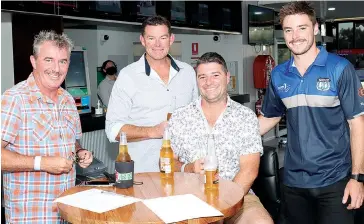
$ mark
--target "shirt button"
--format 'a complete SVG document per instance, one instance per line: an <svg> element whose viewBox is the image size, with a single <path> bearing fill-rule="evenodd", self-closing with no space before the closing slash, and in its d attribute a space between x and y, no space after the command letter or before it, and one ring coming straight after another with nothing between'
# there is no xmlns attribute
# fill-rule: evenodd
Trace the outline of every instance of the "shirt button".
<svg viewBox="0 0 364 224"><path fill-rule="evenodd" d="M305 80L301 80L301 84L303 81Z"/></svg>

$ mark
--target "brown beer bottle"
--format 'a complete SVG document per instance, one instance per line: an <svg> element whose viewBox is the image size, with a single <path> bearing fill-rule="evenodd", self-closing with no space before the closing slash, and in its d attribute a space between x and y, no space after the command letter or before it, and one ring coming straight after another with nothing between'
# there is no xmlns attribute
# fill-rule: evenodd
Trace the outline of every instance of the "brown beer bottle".
<svg viewBox="0 0 364 224"><path fill-rule="evenodd" d="M121 132L120 136L119 145L119 153L116 159L116 162L130 162L131 160L131 158L128 152L128 150L126 134L125 132Z"/></svg>
<svg viewBox="0 0 364 224"><path fill-rule="evenodd" d="M173 151L171 147L170 138L168 128L166 128L164 132L163 141L162 147L160 151L160 162L161 178L173 178L174 172L174 160Z"/></svg>

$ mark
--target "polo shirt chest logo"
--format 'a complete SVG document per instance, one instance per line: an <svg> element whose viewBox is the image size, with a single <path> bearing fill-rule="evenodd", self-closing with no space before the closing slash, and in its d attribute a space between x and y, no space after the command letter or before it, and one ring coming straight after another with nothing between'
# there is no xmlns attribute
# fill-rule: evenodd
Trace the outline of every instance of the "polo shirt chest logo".
<svg viewBox="0 0 364 224"><path fill-rule="evenodd" d="M282 85L277 87L278 91L281 92L288 92L290 90L291 86L286 83L285 83Z"/></svg>
<svg viewBox="0 0 364 224"><path fill-rule="evenodd" d="M330 79L328 78L319 78L318 77L316 86L317 90L322 91L326 91L330 89Z"/></svg>

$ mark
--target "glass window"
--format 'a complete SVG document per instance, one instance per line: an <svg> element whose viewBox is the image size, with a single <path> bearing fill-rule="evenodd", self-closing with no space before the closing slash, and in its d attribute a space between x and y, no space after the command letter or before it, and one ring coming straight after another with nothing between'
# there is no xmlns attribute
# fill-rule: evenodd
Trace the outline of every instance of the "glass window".
<svg viewBox="0 0 364 224"><path fill-rule="evenodd" d="M345 23L340 23L338 24L339 36L338 42L339 44L339 49L351 49L354 47L353 44L353 22L347 22Z"/></svg>
<svg viewBox="0 0 364 224"><path fill-rule="evenodd" d="M178 23L185 23L186 21L186 15L185 10L186 12L185 6L185 2L183 1L172 1L171 4L171 21Z"/></svg>
<svg viewBox="0 0 364 224"><path fill-rule="evenodd" d="M355 48L364 48L364 22L360 23L356 23L355 26Z"/></svg>

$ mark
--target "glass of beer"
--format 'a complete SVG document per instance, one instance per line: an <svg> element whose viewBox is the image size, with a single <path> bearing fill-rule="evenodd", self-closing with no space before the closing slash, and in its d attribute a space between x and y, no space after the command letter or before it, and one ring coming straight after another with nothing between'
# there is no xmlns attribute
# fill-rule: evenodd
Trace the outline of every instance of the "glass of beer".
<svg viewBox="0 0 364 224"><path fill-rule="evenodd" d="M205 189L217 189L218 187L219 180L218 169L218 164L217 157L214 155L207 155L204 160L205 181Z"/></svg>

